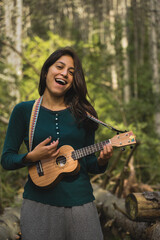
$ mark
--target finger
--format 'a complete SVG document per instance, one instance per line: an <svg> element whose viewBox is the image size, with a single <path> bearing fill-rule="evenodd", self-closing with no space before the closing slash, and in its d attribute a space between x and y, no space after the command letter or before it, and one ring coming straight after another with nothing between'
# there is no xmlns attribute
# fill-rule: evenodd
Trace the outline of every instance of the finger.
<svg viewBox="0 0 160 240"><path fill-rule="evenodd" d="M104 146L103 149L100 154L100 158L103 159L107 159L111 157L112 156L112 152L113 150L112 146L107 144L107 145Z"/></svg>
<svg viewBox="0 0 160 240"><path fill-rule="evenodd" d="M102 150L99 155L99 158L102 159L104 158L104 155L103 150Z"/></svg>
<svg viewBox="0 0 160 240"><path fill-rule="evenodd" d="M53 150L57 148L59 141L57 140L52 142L51 143L48 147L47 145L48 149L48 150L52 150L53 148Z"/></svg>
<svg viewBox="0 0 160 240"><path fill-rule="evenodd" d="M51 157L56 157L59 153L59 149L57 149L56 152L52 153Z"/></svg>
<svg viewBox="0 0 160 240"><path fill-rule="evenodd" d="M51 136L49 137L40 143L39 145L44 146L46 145L51 141L52 137Z"/></svg>
<svg viewBox="0 0 160 240"><path fill-rule="evenodd" d="M113 152L113 148L111 144L108 145L108 146L110 150L111 154Z"/></svg>
<svg viewBox="0 0 160 240"><path fill-rule="evenodd" d="M104 155L107 155L108 151L107 145L105 145L104 147L103 145L103 150L102 150Z"/></svg>
<svg viewBox="0 0 160 240"><path fill-rule="evenodd" d="M104 153L106 156L106 154L110 155L108 154L112 154L113 150L112 145L111 144L107 144L106 146L105 144L103 151L104 149Z"/></svg>

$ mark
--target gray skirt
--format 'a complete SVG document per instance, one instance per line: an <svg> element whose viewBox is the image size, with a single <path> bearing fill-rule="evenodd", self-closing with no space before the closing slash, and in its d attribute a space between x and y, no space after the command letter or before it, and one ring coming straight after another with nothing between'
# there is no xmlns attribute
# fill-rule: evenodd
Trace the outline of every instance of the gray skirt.
<svg viewBox="0 0 160 240"><path fill-rule="evenodd" d="M21 217L20 221L22 236L22 240L94 240L103 240L103 237L99 219L96 207L93 202L85 204L81 206L67 207L60 207L52 206L40 203L26 199L24 199L21 210Z"/></svg>

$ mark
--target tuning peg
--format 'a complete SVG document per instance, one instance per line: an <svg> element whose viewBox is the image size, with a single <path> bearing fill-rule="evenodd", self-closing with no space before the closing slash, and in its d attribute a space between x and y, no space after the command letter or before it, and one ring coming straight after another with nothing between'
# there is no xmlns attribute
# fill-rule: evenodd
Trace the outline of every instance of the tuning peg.
<svg viewBox="0 0 160 240"><path fill-rule="evenodd" d="M121 151L125 151L125 148L121 148Z"/></svg>

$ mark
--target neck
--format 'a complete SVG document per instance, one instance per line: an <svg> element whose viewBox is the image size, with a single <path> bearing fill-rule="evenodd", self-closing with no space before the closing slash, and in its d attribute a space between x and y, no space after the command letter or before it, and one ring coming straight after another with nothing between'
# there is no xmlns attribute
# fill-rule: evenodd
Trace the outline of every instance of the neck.
<svg viewBox="0 0 160 240"><path fill-rule="evenodd" d="M67 107L64 101L64 97L60 97L54 96L50 94L46 94L46 92L44 92L42 103L41 105L44 106L44 107L54 111L57 110L62 110L68 107L68 105Z"/></svg>

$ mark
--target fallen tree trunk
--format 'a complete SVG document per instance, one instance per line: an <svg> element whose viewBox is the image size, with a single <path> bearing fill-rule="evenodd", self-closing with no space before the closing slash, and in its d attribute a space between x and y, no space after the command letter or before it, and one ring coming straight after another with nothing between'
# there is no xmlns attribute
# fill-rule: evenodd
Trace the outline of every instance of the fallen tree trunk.
<svg viewBox="0 0 160 240"><path fill-rule="evenodd" d="M3 214L0 217L0 240L14 240L16 239L16 235L20 232L20 205L19 207L13 208L7 208L5 209Z"/></svg>
<svg viewBox="0 0 160 240"><path fill-rule="evenodd" d="M102 227L104 232L108 231L107 228L110 228L115 227L121 231L125 235L130 235L131 239L136 240L159 240L160 238L160 222L138 222L130 220L127 215L125 209L125 200L123 199L118 198L114 195L107 191L102 189L96 184L92 184L94 190L94 194L96 199L96 204L98 209L101 214L102 222Z"/></svg>

